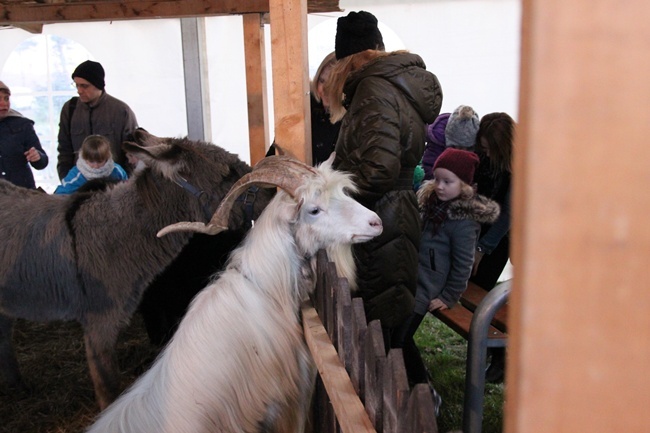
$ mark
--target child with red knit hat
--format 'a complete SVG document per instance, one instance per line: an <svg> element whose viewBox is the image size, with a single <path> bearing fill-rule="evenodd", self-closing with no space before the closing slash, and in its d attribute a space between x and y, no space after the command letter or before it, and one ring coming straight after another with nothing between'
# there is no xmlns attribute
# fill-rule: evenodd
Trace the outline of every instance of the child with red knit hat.
<svg viewBox="0 0 650 433"><path fill-rule="evenodd" d="M433 179L423 183L417 194L422 217L423 229L419 252L418 278L414 311L403 329L402 347L410 383L428 383L428 373L413 339L414 334L427 313L435 310L451 308L455 305L466 288L472 269L476 245L482 223L494 222L499 214L499 204L476 193L473 186L474 174L480 160L475 153L461 149L447 148L438 158L433 167Z"/></svg>

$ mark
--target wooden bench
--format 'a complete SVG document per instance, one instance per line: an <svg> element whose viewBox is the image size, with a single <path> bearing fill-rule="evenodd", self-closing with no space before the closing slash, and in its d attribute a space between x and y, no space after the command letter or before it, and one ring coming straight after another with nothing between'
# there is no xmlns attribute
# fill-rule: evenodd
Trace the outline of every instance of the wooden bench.
<svg viewBox="0 0 650 433"><path fill-rule="evenodd" d="M482 428L486 360L488 347L507 347L507 301L511 290L512 280L508 280L497 285L490 292L469 281L468 287L455 307L445 310L437 310L432 314L468 341L463 417L463 433L480 433Z"/></svg>

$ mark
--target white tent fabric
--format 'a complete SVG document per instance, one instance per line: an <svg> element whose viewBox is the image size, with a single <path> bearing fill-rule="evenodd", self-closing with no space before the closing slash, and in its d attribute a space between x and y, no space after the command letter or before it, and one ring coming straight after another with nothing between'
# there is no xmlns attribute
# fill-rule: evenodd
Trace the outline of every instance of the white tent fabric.
<svg viewBox="0 0 650 433"><path fill-rule="evenodd" d="M308 15L310 75L314 71L324 56L334 49L335 20L353 10L368 10L379 19L387 50L406 49L421 56L429 69L438 76L444 93L443 112L449 112L459 105L470 105L481 115L496 111L505 111L517 118L519 77L521 0L420 0L403 2L398 0L341 0L341 13L314 14ZM173 19L76 23L44 25L42 35L54 35L78 42L87 52L89 57L102 63L106 70L106 88L109 93L128 103L137 115L139 124L158 136L187 136L180 21ZM237 15L205 18L212 136L209 140L249 160L247 112L242 17ZM16 60L12 53L22 43L36 36L19 29L7 29L0 31L0 79L11 87L29 93L29 76L48 73L47 67L37 68L25 59ZM52 161L48 169L56 170L56 135L58 131L58 113L53 113L48 121L37 119L36 129ZM37 182L48 190L52 179L51 173L35 172ZM271 62L269 26L266 26L267 62ZM20 102L21 92L12 93L12 103ZM273 119L271 94L269 94L270 119ZM272 79L268 76L267 83L271 92Z"/></svg>

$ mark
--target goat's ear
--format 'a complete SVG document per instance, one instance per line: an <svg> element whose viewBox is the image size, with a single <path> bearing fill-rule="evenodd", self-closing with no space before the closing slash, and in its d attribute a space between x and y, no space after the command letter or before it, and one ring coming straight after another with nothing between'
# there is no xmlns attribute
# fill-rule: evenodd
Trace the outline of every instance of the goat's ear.
<svg viewBox="0 0 650 433"><path fill-rule="evenodd" d="M334 161L336 154L336 153L337 152L333 151L328 158L328 159L320 164L320 167L326 168L330 169Z"/></svg>
<svg viewBox="0 0 650 433"><path fill-rule="evenodd" d="M295 208L293 218L292 216L292 221L296 221L299 217L301 209L302 209L304 202L304 198L301 198L298 203L297 203Z"/></svg>

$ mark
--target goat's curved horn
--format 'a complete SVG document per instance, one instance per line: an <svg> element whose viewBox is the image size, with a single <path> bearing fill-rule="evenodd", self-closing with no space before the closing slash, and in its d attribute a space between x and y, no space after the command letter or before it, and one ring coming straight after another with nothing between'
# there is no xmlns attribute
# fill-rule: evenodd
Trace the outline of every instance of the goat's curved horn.
<svg viewBox="0 0 650 433"><path fill-rule="evenodd" d="M156 236L161 237L171 232L184 231L191 231L213 235L228 229L228 222L231 209L236 199L248 188L253 185L259 185L263 187L279 187L295 198L297 188L304 182L304 178L317 173L316 169L288 156L278 155L265 158L258 163L252 171L238 180L223 199L215 213L208 224L197 222L181 222L167 226L160 230Z"/></svg>

